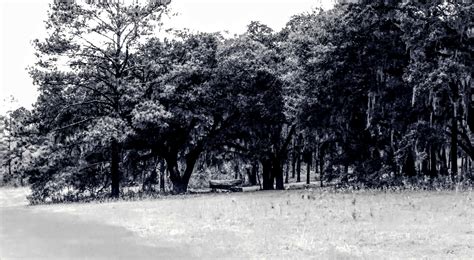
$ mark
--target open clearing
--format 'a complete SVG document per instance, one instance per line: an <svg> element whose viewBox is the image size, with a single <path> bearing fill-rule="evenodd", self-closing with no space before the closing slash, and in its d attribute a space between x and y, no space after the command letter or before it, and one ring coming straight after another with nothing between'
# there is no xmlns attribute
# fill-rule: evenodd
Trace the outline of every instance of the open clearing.
<svg viewBox="0 0 474 260"><path fill-rule="evenodd" d="M130 231L135 239L146 250L151 249L169 250L168 258L185 258L190 255L195 258L319 258L344 259L365 258L445 258L468 259L474 255L474 207L472 191L457 192L453 191L416 191L388 192L362 191L350 193L335 193L324 189L307 190L232 193L228 194L207 194L166 197L162 199L127 202L52 205L21 207L13 205L12 201L21 201L19 196L11 195L19 191L2 191L2 201L9 200L0 204L2 213L17 208L33 214L50 214L52 219L74 219L87 223L97 223ZM87 235L82 235L82 244L87 245ZM42 218L38 218L37 225L41 225Z"/></svg>

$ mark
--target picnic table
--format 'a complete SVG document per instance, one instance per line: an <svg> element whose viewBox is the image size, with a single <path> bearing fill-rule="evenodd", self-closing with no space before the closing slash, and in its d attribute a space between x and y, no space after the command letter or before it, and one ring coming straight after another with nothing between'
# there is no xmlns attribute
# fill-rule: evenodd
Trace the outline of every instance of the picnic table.
<svg viewBox="0 0 474 260"><path fill-rule="evenodd" d="M241 192L243 191L242 187L243 181L241 180L210 180L209 183L210 187L214 193L216 191L219 189L222 190L227 190L235 192Z"/></svg>

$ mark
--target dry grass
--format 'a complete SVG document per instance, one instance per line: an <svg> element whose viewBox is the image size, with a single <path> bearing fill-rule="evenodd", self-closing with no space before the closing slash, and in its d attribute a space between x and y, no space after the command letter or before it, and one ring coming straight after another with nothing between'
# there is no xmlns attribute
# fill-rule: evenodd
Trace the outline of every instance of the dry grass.
<svg viewBox="0 0 474 260"><path fill-rule="evenodd" d="M0 190L0 209L6 207L24 206L28 204L28 199L27 201L26 196L30 195L30 190L27 188L21 188L5 187L1 187Z"/></svg>
<svg viewBox="0 0 474 260"><path fill-rule="evenodd" d="M152 244L165 240L182 244L187 244L196 255L204 258L220 256L250 258L330 258L334 259L375 258L444 258L469 259L474 255L474 205L472 192L429 192L425 191L383 192L366 191L353 193L335 193L322 190L261 192L222 194L211 194L170 197L164 199L135 202L121 202L98 204L81 204L41 206L36 209L69 213L87 219L125 227L146 238Z"/></svg>

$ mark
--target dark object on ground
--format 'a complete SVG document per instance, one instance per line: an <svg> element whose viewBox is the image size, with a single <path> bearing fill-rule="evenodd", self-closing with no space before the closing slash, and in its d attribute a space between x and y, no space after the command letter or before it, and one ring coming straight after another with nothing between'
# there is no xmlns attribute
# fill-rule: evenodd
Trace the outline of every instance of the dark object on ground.
<svg viewBox="0 0 474 260"><path fill-rule="evenodd" d="M242 186L243 181L241 180L210 180L209 183L210 187L214 193L217 189L229 190L230 191L237 192L241 192L243 191Z"/></svg>

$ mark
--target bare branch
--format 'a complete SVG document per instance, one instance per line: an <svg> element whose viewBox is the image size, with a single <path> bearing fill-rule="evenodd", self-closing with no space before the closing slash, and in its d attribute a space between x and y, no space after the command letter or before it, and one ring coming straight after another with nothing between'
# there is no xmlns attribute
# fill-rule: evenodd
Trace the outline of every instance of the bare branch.
<svg viewBox="0 0 474 260"><path fill-rule="evenodd" d="M64 130L68 128L76 126L92 120L95 119L99 118L97 117L93 117L89 118L67 125L66 126L54 129L53 132L56 132Z"/></svg>

